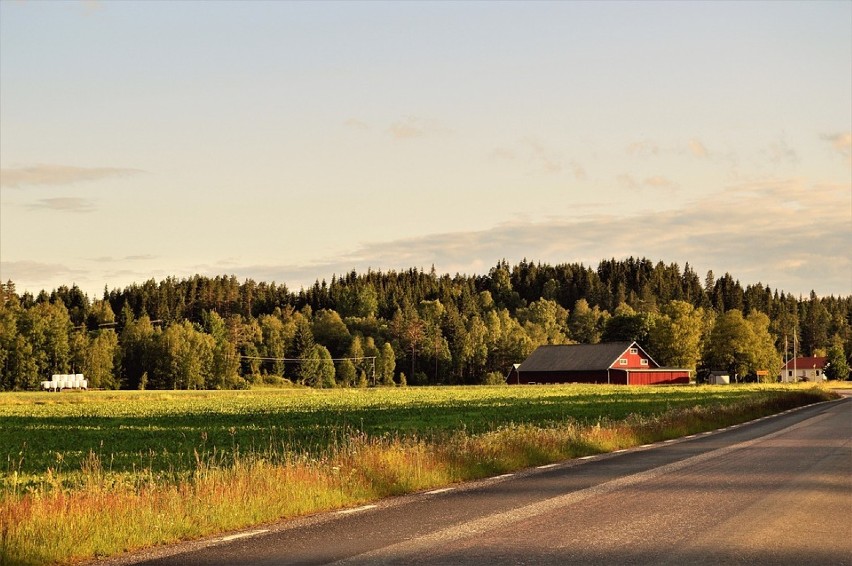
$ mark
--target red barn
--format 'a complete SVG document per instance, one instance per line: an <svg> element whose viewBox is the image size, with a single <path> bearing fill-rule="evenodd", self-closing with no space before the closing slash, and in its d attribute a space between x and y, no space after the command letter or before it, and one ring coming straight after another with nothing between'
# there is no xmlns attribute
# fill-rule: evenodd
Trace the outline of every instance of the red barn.
<svg viewBox="0 0 852 566"><path fill-rule="evenodd" d="M591 383L640 385L657 384L689 384L691 370L674 368L662 368L635 342L613 342L611 343L562 345L550 345L538 347L512 374L509 383L531 384L536 383Z"/></svg>

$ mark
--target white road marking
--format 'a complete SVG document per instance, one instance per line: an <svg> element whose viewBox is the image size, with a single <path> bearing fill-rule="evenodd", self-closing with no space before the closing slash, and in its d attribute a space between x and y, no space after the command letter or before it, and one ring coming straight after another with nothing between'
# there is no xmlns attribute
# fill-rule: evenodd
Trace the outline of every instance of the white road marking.
<svg viewBox="0 0 852 566"><path fill-rule="evenodd" d="M675 442L679 439L669 439L662 442L666 443L670 443Z"/></svg>
<svg viewBox="0 0 852 566"><path fill-rule="evenodd" d="M555 467L559 465L560 464L554 463L552 464L542 465L537 467L537 469L547 469Z"/></svg>
<svg viewBox="0 0 852 566"><path fill-rule="evenodd" d="M366 505L359 507L338 511L338 514L344 515L356 513L365 511L371 509L375 508L378 506L371 503L371 505Z"/></svg>
<svg viewBox="0 0 852 566"><path fill-rule="evenodd" d="M486 516L412 538L401 542L353 556L331 563L336 566L370 564L375 566L405 563L405 559L422 552L427 552L436 546L471 537L478 534L505 528L507 524L516 524L523 520L560 510L590 498L614 492L640 483L647 482L685 468L698 465L722 456L780 436L789 432L791 427L768 435L694 456L655 468L625 476L583 489L558 496L504 512Z"/></svg>
<svg viewBox="0 0 852 566"><path fill-rule="evenodd" d="M269 531L269 529L260 529L262 530L248 531L250 532L239 533L220 538L217 542L227 542L239 539L253 536L264 533Z"/></svg>
<svg viewBox="0 0 852 566"><path fill-rule="evenodd" d="M442 488L429 491L425 492L426 495L431 495L443 493L447 492L452 491L456 488Z"/></svg>
<svg viewBox="0 0 852 566"><path fill-rule="evenodd" d="M597 457L594 455L589 455L591 456L586 456L578 458L580 460L586 460L591 459Z"/></svg>
<svg viewBox="0 0 852 566"><path fill-rule="evenodd" d="M654 444L646 444L639 446L639 448L646 448L654 446Z"/></svg>
<svg viewBox="0 0 852 566"><path fill-rule="evenodd" d="M621 449L613 452L614 454L626 452L629 449Z"/></svg>
<svg viewBox="0 0 852 566"><path fill-rule="evenodd" d="M498 479L502 479L511 477L515 475L514 473L510 473L501 475L490 478L496 480Z"/></svg>

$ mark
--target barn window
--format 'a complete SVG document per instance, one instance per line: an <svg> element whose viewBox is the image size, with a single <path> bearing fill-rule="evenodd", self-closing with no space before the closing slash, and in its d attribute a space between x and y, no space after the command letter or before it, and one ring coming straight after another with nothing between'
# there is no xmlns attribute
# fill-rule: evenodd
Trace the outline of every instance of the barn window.
<svg viewBox="0 0 852 566"><path fill-rule="evenodd" d="M622 365L627 365L628 362L627 359L622 358L620 359L619 360L619 364Z"/></svg>
<svg viewBox="0 0 852 566"><path fill-rule="evenodd" d="M634 355L638 354L638 349L636 348L630 348L629 353L630 351L630 354Z"/></svg>
<svg viewBox="0 0 852 566"><path fill-rule="evenodd" d="M794 371L790 370L788 372L788 377L792 377L793 376L793 372Z"/></svg>
<svg viewBox="0 0 852 566"><path fill-rule="evenodd" d="M643 366L647 366L648 364L648 360L646 359L642 359L641 358L640 363Z"/></svg>

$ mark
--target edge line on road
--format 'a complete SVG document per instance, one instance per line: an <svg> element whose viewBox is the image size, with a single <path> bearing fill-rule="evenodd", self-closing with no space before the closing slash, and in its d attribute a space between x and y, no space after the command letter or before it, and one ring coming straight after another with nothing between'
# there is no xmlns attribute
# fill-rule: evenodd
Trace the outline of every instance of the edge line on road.
<svg viewBox="0 0 852 566"><path fill-rule="evenodd" d="M337 514L342 515L346 515L365 511L379 507L375 504L370 504L354 508L342 510L337 512Z"/></svg>
<svg viewBox="0 0 852 566"><path fill-rule="evenodd" d="M269 532L270 529L261 529L257 530L239 533L219 538L214 542L219 543L228 542L244 538L246 538Z"/></svg>
<svg viewBox="0 0 852 566"><path fill-rule="evenodd" d="M426 551L438 545L471 537L484 532L505 528L505 525L515 523L581 502L592 497L609 493L671 473L758 444L787 433L792 429L798 428L814 418L821 418L817 415L804 421L763 436L706 452L664 465L524 506L504 512L469 521L401 542L348 557L331 564L339 566L369 563L375 565L400 563L407 556Z"/></svg>

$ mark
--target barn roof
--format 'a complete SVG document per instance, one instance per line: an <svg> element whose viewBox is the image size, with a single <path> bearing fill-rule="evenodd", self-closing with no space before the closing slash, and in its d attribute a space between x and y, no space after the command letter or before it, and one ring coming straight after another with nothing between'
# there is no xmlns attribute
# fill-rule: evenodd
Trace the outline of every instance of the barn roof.
<svg viewBox="0 0 852 566"><path fill-rule="evenodd" d="M605 370L611 367L616 360L635 343L625 341L593 344L551 345L539 346L520 366L517 371L574 371Z"/></svg>

